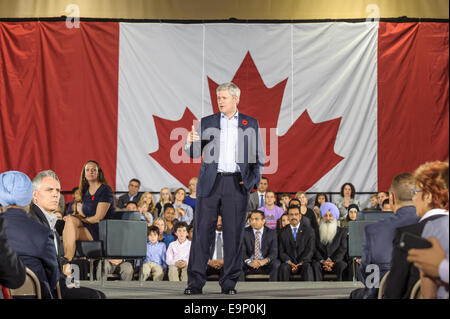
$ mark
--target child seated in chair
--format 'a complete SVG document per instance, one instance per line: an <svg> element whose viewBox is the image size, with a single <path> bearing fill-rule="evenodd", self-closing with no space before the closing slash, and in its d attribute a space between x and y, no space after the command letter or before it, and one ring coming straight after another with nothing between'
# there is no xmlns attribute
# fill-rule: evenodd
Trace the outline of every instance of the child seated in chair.
<svg viewBox="0 0 450 319"><path fill-rule="evenodd" d="M189 257L191 242L187 238L188 231L187 233L188 226L186 222L178 222L175 226L175 232L178 239L170 243L166 253L166 262L169 268L168 276L170 281L187 281L187 268Z"/></svg>
<svg viewBox="0 0 450 319"><path fill-rule="evenodd" d="M159 228L155 226L149 226L148 231L147 253L143 265L143 279L144 281L151 277L153 278L153 281L162 281L167 267L166 262L166 245L162 242L158 242L159 234Z"/></svg>

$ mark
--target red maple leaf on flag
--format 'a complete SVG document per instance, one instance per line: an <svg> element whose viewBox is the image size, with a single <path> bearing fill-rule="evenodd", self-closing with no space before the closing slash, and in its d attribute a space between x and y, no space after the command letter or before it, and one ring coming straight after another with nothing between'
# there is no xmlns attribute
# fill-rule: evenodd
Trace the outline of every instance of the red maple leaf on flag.
<svg viewBox="0 0 450 319"><path fill-rule="evenodd" d="M318 123L313 123L307 111L304 111L283 136L273 136L276 129L287 78L271 88L266 87L254 62L249 52L248 52L232 80L241 90L241 96L238 108L240 112L256 118L260 124L266 156L270 160L264 167L277 167L276 171L264 175L269 177L269 188L279 191L295 192L308 189L340 162L344 158L334 153L334 146L341 118ZM189 179L194 176L198 176L199 160L195 163L189 162L187 154L178 154L179 158L184 160L180 163L172 163L170 153L174 149L182 149L178 147L172 148L178 142L180 147L185 143L187 135L179 135L178 139L173 140L176 135L172 130L183 128L186 134L191 128L194 120L198 120L187 107L181 119L177 121L167 120L154 116L159 143L159 148L156 152L149 154L165 169L184 185L188 185ZM216 95L217 84L208 77L208 83L214 113L218 111Z"/></svg>

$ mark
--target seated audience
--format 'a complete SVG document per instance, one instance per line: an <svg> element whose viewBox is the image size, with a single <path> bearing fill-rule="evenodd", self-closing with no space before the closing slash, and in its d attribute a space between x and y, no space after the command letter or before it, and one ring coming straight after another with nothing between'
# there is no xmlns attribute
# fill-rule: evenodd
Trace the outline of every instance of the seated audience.
<svg viewBox="0 0 450 319"><path fill-rule="evenodd" d="M183 221L187 223L188 225L192 222L193 218L193 212L192 207L188 205L183 203L184 200L186 196L186 192L183 188L179 188L175 191L174 196L175 199L173 205L175 209L180 208L184 209L179 211L178 221Z"/></svg>
<svg viewBox="0 0 450 319"><path fill-rule="evenodd" d="M160 197L158 202L155 207L157 211L157 216L162 217L163 212L164 214L164 209L163 209L165 204L173 204L172 195L169 189L170 188L165 187L160 190Z"/></svg>
<svg viewBox="0 0 450 319"><path fill-rule="evenodd" d="M128 187L129 192L120 196L117 202L117 206L120 210L121 209L125 208L128 202L132 201L136 203L138 203L140 199L141 194L139 194L139 190L141 184L139 180L135 178L134 178L130 180Z"/></svg>
<svg viewBox="0 0 450 319"><path fill-rule="evenodd" d="M389 192L383 191L379 191L377 194L377 210L381 210L382 209L382 205L384 201L384 200L389 199Z"/></svg>
<svg viewBox="0 0 450 319"><path fill-rule="evenodd" d="M223 270L224 261L223 256L223 244L222 221L222 217L219 213L216 226L216 230L214 242L211 244L210 251L210 258L208 261L206 274L209 276L215 274L222 276Z"/></svg>
<svg viewBox="0 0 450 319"><path fill-rule="evenodd" d="M148 205L146 201L144 201L141 199L138 204L137 206L137 210L141 213L141 220L147 222L148 226L151 226L153 222L153 216L150 211L149 213L148 206Z"/></svg>
<svg viewBox="0 0 450 319"><path fill-rule="evenodd" d="M175 217L176 212L172 204L165 204L164 207L164 211L162 215L162 217L164 220L166 224L167 228L165 231L166 234L171 234L175 235L175 224L177 223L177 219Z"/></svg>
<svg viewBox="0 0 450 319"><path fill-rule="evenodd" d="M152 220L159 216L156 208L153 195L149 192L144 192L138 202L138 208L143 206L142 205L145 203L147 208L147 212L152 216Z"/></svg>
<svg viewBox="0 0 450 319"><path fill-rule="evenodd" d="M81 202L82 198L82 197L79 191L79 187L77 186L73 188L72 191L73 200L66 205L66 211L64 215L69 215L73 213L73 204L76 202Z"/></svg>
<svg viewBox="0 0 450 319"><path fill-rule="evenodd" d="M279 236L279 258L281 262L279 269L279 281L289 281L290 275L300 273L303 281L314 281L314 276L312 266L312 260L315 249L315 236L311 227L304 224L305 217L300 213L300 209L297 205L292 207L290 203L288 213L290 225L283 228Z"/></svg>
<svg viewBox="0 0 450 319"><path fill-rule="evenodd" d="M414 187L414 179L411 173L403 173L394 177L389 190L390 194L389 200L395 215L378 221L365 227L364 234L363 251L361 265L361 273L364 285L366 279L372 272L366 272L367 267L372 264L377 265L379 270L379 281L389 271L391 266L392 244L394 237L395 229L399 227L412 224L418 221L415 208L413 204L411 191ZM365 288L354 290L351 295L351 299L376 299L378 295L378 288L370 288L366 286Z"/></svg>
<svg viewBox="0 0 450 319"><path fill-rule="evenodd" d="M28 216L29 205L33 197L33 188L31 180L23 173L16 171L8 171L0 174L0 203L5 209L4 213L0 216L6 223L6 234L10 246L16 253L22 261L25 266L32 270L39 280L41 287L42 298L51 299L56 297L55 291L57 282L60 276L56 251L54 241L54 232L47 227L42 225ZM59 201L55 200L56 207Z"/></svg>
<svg viewBox="0 0 450 319"><path fill-rule="evenodd" d="M104 262L104 269L105 275L111 274L115 274L119 275L120 280L124 280L129 281L133 279L133 275L134 271L133 266L130 262L122 259L105 259ZM97 280L100 280L101 276L101 267L100 262L97 268Z"/></svg>
<svg viewBox="0 0 450 319"><path fill-rule="evenodd" d="M300 202L300 210L301 214L309 220L310 224L314 231L317 236L318 233L318 225L317 221L316 216L311 208L307 207L308 203L308 200L305 192L300 191L296 193L296 197Z"/></svg>
<svg viewBox="0 0 450 319"><path fill-rule="evenodd" d="M272 190L268 190L266 191L265 200L265 206L261 207L259 210L263 212L265 216L266 226L271 229L276 229L276 224L278 219L283 215L284 211L279 207L275 205L276 198L275 196L275 192L271 191Z"/></svg>
<svg viewBox="0 0 450 319"><path fill-rule="evenodd" d="M62 266L60 262L63 258L64 252L61 243L61 238L65 223L63 220L57 219L62 217L62 214L58 217L59 206L57 204L57 199L60 195L60 184L59 179L55 172L48 170L39 172L32 180L33 190L33 202L30 204L29 216L42 225L54 231L54 245L53 249L57 256L59 269L61 270ZM72 289L72 284L66 285L67 276L60 272L60 278L59 278L61 297L64 299L78 299L82 298L89 299L102 299L106 298L102 292L91 288L83 287L77 287L77 289ZM86 279L89 270L89 263L87 260L79 259L72 262L79 267L80 280Z"/></svg>
<svg viewBox="0 0 450 319"><path fill-rule="evenodd" d="M432 247L428 249L410 249L408 252L408 261L413 262L415 266L421 270L421 287L422 297L431 298L448 299L449 267L448 261L449 251L449 217L445 216L437 220L431 221L425 225L422 236L430 241ZM448 167L443 171L442 175L448 190L449 180L449 172Z"/></svg>
<svg viewBox="0 0 450 319"><path fill-rule="evenodd" d="M289 218L287 213L286 211L277 221L277 232L278 236L280 234L282 229L286 226L290 224Z"/></svg>
<svg viewBox="0 0 450 319"><path fill-rule="evenodd" d="M435 259L435 264L439 265L446 257L448 261L449 249L449 216L445 216L440 219L428 222L425 226L421 237L428 238L432 244L432 248L428 248L435 251L430 251L430 257L429 261L432 263ZM443 282L440 278L439 273L433 275L429 275L422 271L420 275L421 283L421 294L424 299L448 299L449 288L448 287L448 282ZM414 248L409 251L408 261L410 261L410 256L415 254ZM447 272L448 274L448 267Z"/></svg>
<svg viewBox="0 0 450 319"><path fill-rule="evenodd" d="M166 245L162 242L158 242L159 236L159 228L155 226L149 226L148 229L148 233L147 252L146 257L143 262L143 279L144 281L151 277L155 281L162 281L167 267L166 262Z"/></svg>
<svg viewBox="0 0 450 319"><path fill-rule="evenodd" d="M347 216L341 221L340 226L341 227L347 229L347 233L348 233L349 223L351 221L356 221L357 217L357 212L358 214L359 209L358 205L354 204L351 204L350 206L349 204Z"/></svg>
<svg viewBox="0 0 450 319"><path fill-rule="evenodd" d="M247 227L244 231L244 245L243 249L244 263L243 270L245 275L252 274L270 274L270 281L278 281L278 270L281 262L278 259L278 244L276 231L264 225L266 224L265 215L261 210L256 210L250 213L250 227ZM266 193L266 203L270 194L268 190Z"/></svg>
<svg viewBox="0 0 450 319"><path fill-rule="evenodd" d="M133 212L138 211L137 203L133 201L129 201L127 204L126 202L125 211L128 211Z"/></svg>
<svg viewBox="0 0 450 319"><path fill-rule="evenodd" d="M288 208L291 197L288 193L282 193L279 198L279 204L278 206L282 208L285 214L286 213L287 213Z"/></svg>
<svg viewBox="0 0 450 319"><path fill-rule="evenodd" d="M368 208L367 206L367 210L378 210L378 203L377 194L372 194L370 197L370 203Z"/></svg>
<svg viewBox="0 0 450 319"><path fill-rule="evenodd" d="M70 263L75 255L76 243L77 240L83 240L88 241L99 240L99 222L105 218L113 215L115 211L113 194L111 189L107 182L103 172L99 164L93 160L89 160L84 165L81 173L79 189L83 197L82 205L80 211L71 215L65 216L67 217L63 233L63 241L65 256L63 272L68 276L71 274L70 267Z"/></svg>
<svg viewBox="0 0 450 319"><path fill-rule="evenodd" d="M191 243L187 238L187 231L188 225L184 222L177 222L175 232L178 240L173 241L169 246L166 253L166 262L169 268L168 273L169 281L183 281L187 282L187 269L189 258Z"/></svg>
<svg viewBox="0 0 450 319"><path fill-rule="evenodd" d="M315 259L321 264L314 264L316 278L321 281L324 273L333 273L337 275L337 280L342 281L343 277L343 273L347 266L347 264L344 260L347 250L347 231L337 225L337 220L339 217L339 211L336 205L328 202L323 204L320 209L322 219L319 226L319 239L316 244Z"/></svg>
<svg viewBox="0 0 450 319"><path fill-rule="evenodd" d="M0 256L2 256L0 259L0 289L3 285L3 287L12 289L16 289L22 286L25 281L26 275L26 267L16 253L9 244L8 239L6 233L6 221L2 218L0 212ZM0 196L0 202L2 202L1 194ZM0 299L2 299L2 296L0 292ZM0 188L0 193L2 192Z"/></svg>
<svg viewBox="0 0 450 319"><path fill-rule="evenodd" d="M324 193L318 193L316 196L313 210L315 214L317 223L317 225L320 221L320 207L323 203L328 202L328 198L326 194Z"/></svg>
<svg viewBox="0 0 450 319"><path fill-rule="evenodd" d="M166 223L164 219L160 217L158 217L153 221L153 225L159 228L159 237L157 241L162 242L166 245L166 249L168 248L169 244L175 240L175 238L171 233L167 233L168 228Z"/></svg>
<svg viewBox="0 0 450 319"><path fill-rule="evenodd" d="M391 212L392 210L390 204L389 199L385 199L382 204L382 211Z"/></svg>
<svg viewBox="0 0 450 319"><path fill-rule="evenodd" d="M386 280L384 295L385 299L394 299L409 298L412 289L414 285L420 278L420 272L413 264L407 261L407 251L399 246L400 237L402 233L407 232L420 236L426 224L433 220L437 220L444 221L443 217L448 215L449 195L447 185L441 174L448 168L448 162L428 162L420 166L414 173L415 188L411 189L413 202L416 209L416 214L420 218L419 222L414 224L397 228L394 237L390 273Z"/></svg>
<svg viewBox="0 0 450 319"><path fill-rule="evenodd" d="M190 193L190 194L186 196L186 197L183 202L183 203L189 205L191 208L192 206L192 211L195 212L196 200L196 190L198 179L197 177L194 177L189 180L188 188Z"/></svg>
<svg viewBox="0 0 450 319"><path fill-rule="evenodd" d="M261 176L260 182L258 186L257 191L250 194L247 209L247 213L251 213L250 212L264 206L265 204L265 195L267 188L268 190L268 185L269 181L268 178L263 176L262 178Z"/></svg>
<svg viewBox="0 0 450 319"><path fill-rule="evenodd" d="M351 183L346 183L341 186L341 190L340 192L341 198L335 201L334 203L337 207L339 210L340 214L339 219L342 220L345 218L348 212L348 208L350 204L355 204L358 206L358 210L360 210L360 205L359 201L354 198L356 193L354 185Z"/></svg>

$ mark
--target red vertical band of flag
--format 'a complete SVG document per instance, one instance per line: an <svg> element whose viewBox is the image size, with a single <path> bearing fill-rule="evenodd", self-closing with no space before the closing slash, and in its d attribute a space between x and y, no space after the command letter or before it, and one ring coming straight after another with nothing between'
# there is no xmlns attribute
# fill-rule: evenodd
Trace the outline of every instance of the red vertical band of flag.
<svg viewBox="0 0 450 319"><path fill-rule="evenodd" d="M47 169L55 170L60 179L63 189L71 189L79 183L82 166L87 160L92 159L99 162L111 187L115 187L117 128L119 28L118 23L80 22L80 28L67 28L65 22L22 22L18 23L0 23L0 171L11 170L21 170L32 178L37 172Z"/></svg>
<svg viewBox="0 0 450 319"><path fill-rule="evenodd" d="M421 164L427 161L444 160L448 159L449 149L449 76L448 72L449 64L449 25L445 23L380 23L378 43L379 49L378 58L378 190L388 190L395 175L405 172L412 172Z"/></svg>

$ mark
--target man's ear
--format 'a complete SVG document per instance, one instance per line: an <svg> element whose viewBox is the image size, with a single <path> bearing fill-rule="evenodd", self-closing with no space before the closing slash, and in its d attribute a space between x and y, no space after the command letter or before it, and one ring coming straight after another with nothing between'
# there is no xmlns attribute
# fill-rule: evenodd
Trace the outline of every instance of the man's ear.
<svg viewBox="0 0 450 319"><path fill-rule="evenodd" d="M393 192L389 192L389 202L392 210L395 205L396 199L395 201L395 196Z"/></svg>

